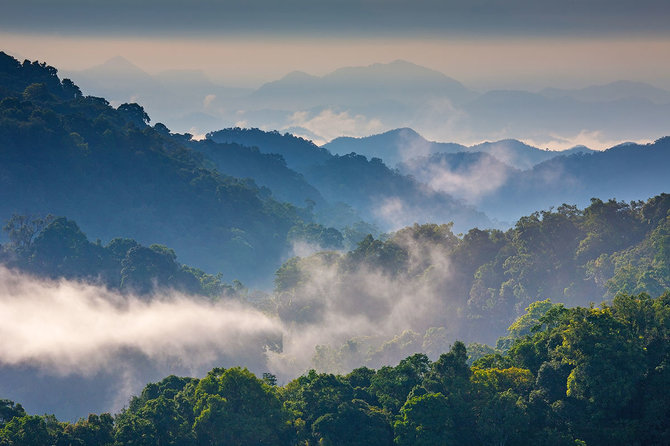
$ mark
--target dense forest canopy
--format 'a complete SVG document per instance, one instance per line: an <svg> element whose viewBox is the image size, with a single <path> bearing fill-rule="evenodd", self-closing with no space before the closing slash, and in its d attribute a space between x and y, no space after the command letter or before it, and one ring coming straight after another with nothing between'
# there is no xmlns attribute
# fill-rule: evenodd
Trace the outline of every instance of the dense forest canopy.
<svg viewBox="0 0 670 446"><path fill-rule="evenodd" d="M670 195L662 194L644 203L594 200L585 210L566 205L554 210L538 212L522 218L508 231L472 229L459 237L452 232L449 225L417 225L400 230L382 241L369 236L349 253L293 259L283 265L275 275L276 290L281 296L290 295L291 308L286 317L319 317L319 302L329 301L341 303L351 294L352 284L368 282L370 277L377 277L390 284L392 296L411 296L412 306L428 306L426 317L411 328L422 332L432 327L445 327L451 335L475 342L492 342L531 302L548 298L571 306L584 305L612 297L618 292L659 294L670 287L669 276ZM382 305L372 306L368 302L384 297L381 285L372 289L356 308L357 312L374 311ZM316 288L323 279L324 271L329 271L328 283ZM455 314L468 323L462 325L451 316ZM354 286L355 292L362 293L362 286Z"/></svg>
<svg viewBox="0 0 670 446"><path fill-rule="evenodd" d="M515 339L505 354L488 354L470 364L465 344L457 341L434 361L419 352L395 364L375 369L360 367L343 376L311 371L280 387L271 373L259 378L243 368L214 368L202 379L171 376L146 386L119 414L92 414L74 423L60 422L53 416L28 415L21 405L9 400L0 401L0 444L7 445L264 445L437 445L441 444L564 445L658 445L670 442L668 401L669 397L670 293L653 299L646 294L617 296L609 306L567 309L561 305L548 306L538 317L528 333Z"/></svg>
<svg viewBox="0 0 670 446"><path fill-rule="evenodd" d="M100 335L92 327L75 329L68 341L89 332L92 340L80 344L77 351L63 352L52 341L44 341L37 351L51 351L48 363L30 359L36 368L29 374L19 367L31 357L12 350L1 355L13 366L2 371L9 392L29 406L56 410L53 402L42 407L44 394L68 387L73 402L67 417L79 414L94 402L96 407L109 407L112 396L78 391L68 382L45 382L44 386L28 386L33 374L59 363L73 377L88 370L107 371L99 377L108 389L119 389L130 375L135 382L189 370L167 360L185 348L195 369L204 373L201 367L247 365L255 373L272 372L283 382L312 367L320 372L344 374L360 366L377 369L419 352L434 361L458 338L466 343L472 358L506 351L517 338L527 334L543 312L555 305L582 306L612 298L618 293L659 295L669 289L670 197L664 193L644 203L594 200L586 210L570 206L526 216L508 231L472 229L465 234L454 234L450 225L414 225L378 239L369 235L349 252L329 251L288 260L275 274L275 290L267 294L178 263L178 253L163 245L144 246L131 239L116 238L105 245L89 241L74 222L63 217L29 218L16 215L4 226L10 241L2 246L2 265L32 275L24 276L2 270L3 281L33 284L8 291L35 305L34 315L69 310L57 301L64 292L77 296L72 304L88 308L80 317L93 318L116 331L149 317L149 311L173 311L170 321L188 332L171 341L178 332L167 329L164 339L143 342L113 333ZM121 313L91 300L91 293L126 302ZM127 370L120 376L101 359L85 358L94 350ZM83 293L74 281L83 281L97 287ZM16 311L16 300L1 301L6 311ZM157 368L135 367L138 357L141 364L159 361ZM64 331L51 323L38 329ZM6 339L27 340L9 332ZM29 293L45 293L38 302ZM38 281L60 279L60 285ZM151 336L151 325L139 331ZM531 314L514 323L526 310ZM178 296L167 302L163 296ZM194 300L194 306L181 299ZM212 313L204 320L202 312ZM509 328L508 335L498 339Z"/></svg>

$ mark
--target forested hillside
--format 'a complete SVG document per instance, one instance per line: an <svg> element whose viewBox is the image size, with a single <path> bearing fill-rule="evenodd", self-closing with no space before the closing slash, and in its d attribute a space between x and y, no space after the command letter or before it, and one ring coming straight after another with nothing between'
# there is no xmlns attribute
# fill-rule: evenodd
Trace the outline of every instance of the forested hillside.
<svg viewBox="0 0 670 446"><path fill-rule="evenodd" d="M283 134L276 131L268 132L257 129L228 128L208 133L207 138L213 141L223 143L236 143L250 147L257 147L262 153L273 153L281 155L291 169L301 172L308 167L321 164L331 158L332 154L326 149L316 146L313 142L287 133Z"/></svg>
<svg viewBox="0 0 670 446"><path fill-rule="evenodd" d="M219 298L227 294L234 294L234 287L223 282L221 276L208 274L201 270L177 263L177 254L167 246L156 244L146 247L131 238L113 238L105 247L99 241L91 242L74 221L61 217L50 216L38 218L15 215L3 226L10 242L0 247L0 263L5 267L18 269L45 278L79 280L101 284L108 288L143 295L156 291L157 286L190 294Z"/></svg>
<svg viewBox="0 0 670 446"><path fill-rule="evenodd" d="M305 207L309 204L325 207L326 203L320 192L305 180L303 176L294 170L290 169L281 155L270 153L261 153L257 147L250 147L234 143L216 143L210 140L195 141L191 140L184 142L190 147L204 154L212 163L214 167L222 173L239 178L252 178L258 186L269 188L274 198L281 201L290 203L297 207Z"/></svg>
<svg viewBox="0 0 670 446"><path fill-rule="evenodd" d="M315 214L321 215L323 223L338 227L337 220L341 219L347 226L355 222L341 208L338 203L351 207L359 218L377 225L384 231L393 230L417 222L452 221L457 230L462 231L475 226L488 228L493 225L485 214L446 193L442 192L388 167L381 158L369 158L352 152L344 155L333 155L325 149L315 146L312 142L287 134L282 135L277 132L266 132L256 129L231 128L209 133L208 138L217 142L242 144L257 147L263 153L275 153L284 157L289 167L298 172L321 193L330 206L315 209Z"/></svg>
<svg viewBox="0 0 670 446"><path fill-rule="evenodd" d="M370 157L378 157L384 159L387 164L394 167L413 158L442 154L454 154L462 152L474 153L481 152L495 157L500 161L518 169L526 170L537 164L560 155L581 152L592 152L586 147L576 147L565 152L553 150L543 150L513 139L485 142L469 146L462 144L430 141L426 139L411 128L399 128L384 133L360 138L346 137L336 138L323 146L334 153L342 155L353 152Z"/></svg>
<svg viewBox="0 0 670 446"><path fill-rule="evenodd" d="M32 219L15 215L5 227L11 241L3 246L2 265L32 274L32 278L0 270L4 282L12 285L0 304L8 313L18 311L15 305L28 305L41 294L31 312L38 318L83 307L85 316L113 328L109 333L90 332L92 338L76 348L99 352L103 358L113 358L114 368L103 361L60 349L55 343L46 363L9 349L0 356L10 366L0 369L2 393L31 407L79 417L87 407L113 407L131 378L136 383L179 372L202 369L203 365L248 366L254 373L273 372L283 383L310 368L323 372L347 373L360 366L380 368L419 352L434 360L457 339L464 341L473 357L507 350L517 337L526 333L532 320L555 304L585 306L613 298L618 293L659 295L670 289L670 196L665 193L642 204L595 200L584 210L569 206L524 217L509 231L473 229L464 234L454 234L450 225L415 225L377 239L369 235L350 252L329 251L291 259L275 272L275 292L264 293L247 289L240 283L227 284L220 278L176 262L179 253L159 244L144 248L132 239L115 239L105 245L89 241L73 221L61 218ZM123 335L124 326L148 318L151 311L166 312L179 336L147 340ZM51 322L39 324L41 330L80 337L84 328L63 329ZM34 379L54 363L68 371L64 378ZM88 369L98 370L97 375L88 375L79 390L72 378ZM70 408L59 408L55 396L68 389ZM19 333L7 332L6 339L27 342L22 327ZM192 358L190 370L174 355L180 351ZM109 314L105 301L126 303ZM318 236L337 244L337 233L325 232ZM73 280L94 286L84 294ZM512 324L527 308L531 316ZM75 302L60 301L69 292ZM150 325L139 330L151 335ZM85 389L108 389L104 394ZM509 335L495 342L511 326ZM202 321L201 310L211 315Z"/></svg>
<svg viewBox="0 0 670 446"><path fill-rule="evenodd" d="M465 201L498 222L500 227L509 227L519 218L535 211L566 203L587 206L591 197L614 198L625 201L645 199L669 190L670 180L665 168L670 162L670 145L667 138L661 138L652 143L644 144L624 143L597 152L581 145L564 151L542 150L516 140L504 140L467 146L459 144L428 141L411 129L404 128L362 138L337 138L322 147L342 155L352 152L382 158L387 165L396 166L403 175L411 176L432 189Z"/></svg>
<svg viewBox="0 0 670 446"><path fill-rule="evenodd" d="M312 220L309 212L275 200L270 191L259 188L252 180L244 180L220 174L206 163L202 154L188 148L183 142L190 138L171 134L163 124L149 125L149 118L139 104L125 104L113 109L105 99L82 95L77 86L67 79L60 81L55 68L35 62L20 62L0 52L0 217L5 221L15 213L26 215L63 215L75 220L90 237L105 240L120 236L133 238L144 244L166 244L178 251L182 259L211 273L222 272L227 279L256 280L261 272L269 276L290 249L289 230ZM295 175L295 186L287 185L279 198L288 199L305 189L314 201L319 196Z"/></svg>
<svg viewBox="0 0 670 446"><path fill-rule="evenodd" d="M359 216L387 230L415 223L454 221L456 232L464 232L471 228L508 228L523 215L567 203L585 207L593 197L618 199L628 201L646 199L668 190L670 183L665 167L670 161L667 137L648 144L622 144L603 151L594 151L582 146L563 151L542 150L515 140L487 142L471 146L427 141L411 129L399 129L364 138L338 138L320 149L309 141L286 134L249 129L225 129L208 134L209 139L257 146L262 153L276 153L284 156L290 168L297 171L331 203L339 200L353 207ZM329 225L335 224L336 218L322 220ZM324 149L332 149L336 155L331 155Z"/></svg>
<svg viewBox="0 0 670 446"><path fill-rule="evenodd" d="M670 195L662 194L645 203L593 200L591 205L583 210L566 205L554 210L538 212L522 218L508 231L472 229L460 237L453 234L449 225L417 225L405 228L382 240L369 236L347 254L318 254L311 257L291 259L276 273L276 289L291 308L279 317L295 320L325 320L334 310L346 315L365 313L372 320L394 319L397 328L403 326L410 330L378 350L374 348L366 353L367 340L353 337L342 345L320 350L318 357L324 367L343 367L361 361L377 366L392 357L394 349L423 351L442 337L492 343L531 302L547 299L573 306L610 299L618 292L659 294L670 288ZM361 347L351 351L351 342Z"/></svg>
<svg viewBox="0 0 670 446"><path fill-rule="evenodd" d="M669 344L670 293L659 297L619 295L609 306L567 309L556 304L537 314L527 313L514 326L525 324L525 333L516 339L504 355L490 354L470 363L464 343L456 342L434 362L421 353L409 356L394 366L385 366L378 369L358 368L345 375L320 374L312 370L280 387L272 374L264 374L261 380L244 368L214 368L202 379L171 376L146 386L119 415L93 414L74 423L60 423L52 416L28 415L20 404L7 400L0 401L0 444L13 445L170 445L224 444L229 445L412 445L466 444L475 445L658 445L670 443L668 400L670 396Z"/></svg>
<svg viewBox="0 0 670 446"><path fill-rule="evenodd" d="M647 198L670 189L670 178L667 174L666 166L670 163L670 138L665 137L648 144L621 144L601 152L583 153L576 153L555 157L520 173L508 176L493 193L485 195L479 200L479 207L497 218L513 220L536 209L559 205L566 202L585 206L591 197L613 197L627 201Z"/></svg>

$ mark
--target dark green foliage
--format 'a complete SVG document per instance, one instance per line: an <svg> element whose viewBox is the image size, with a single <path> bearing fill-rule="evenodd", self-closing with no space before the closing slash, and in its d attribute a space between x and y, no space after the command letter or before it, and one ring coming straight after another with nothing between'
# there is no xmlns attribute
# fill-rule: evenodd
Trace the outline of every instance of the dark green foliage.
<svg viewBox="0 0 670 446"><path fill-rule="evenodd" d="M246 129L235 127L221 130L207 134L207 138L220 143L237 143L249 147L257 147L264 153L271 153L280 155L286 162L290 168L300 172L306 167L321 164L332 156L328 150L318 147L312 142L288 133L282 134L276 131L265 132L256 128Z"/></svg>
<svg viewBox="0 0 670 446"><path fill-rule="evenodd" d="M303 242L319 248L323 250L334 249L343 249L343 237L340 232L333 228L327 228L319 224L311 223L309 224L302 224L294 226L288 233L288 240L292 242Z"/></svg>
<svg viewBox="0 0 670 446"><path fill-rule="evenodd" d="M38 234L31 245L32 250L29 262L33 270L50 277L93 277L99 271L103 271L111 266L109 257L102 247L89 242L86 236L74 222L61 217L55 219Z"/></svg>
<svg viewBox="0 0 670 446"><path fill-rule="evenodd" d="M379 268L392 275L396 274L406 268L409 255L407 251L397 244L393 242L384 242L373 238L372 235L367 235L358 245L355 249L349 252L345 261L345 269L354 270L363 265L370 265L374 267Z"/></svg>
<svg viewBox="0 0 670 446"><path fill-rule="evenodd" d="M105 446L112 445L114 440L114 419L110 414L104 413L99 416L95 414L90 414L87 419L82 419L74 424L67 424L64 428L62 434L59 433L56 443L57 446L83 445L98 446Z"/></svg>
<svg viewBox="0 0 670 446"><path fill-rule="evenodd" d="M470 368L467 364L467 353L465 345L461 342L457 341L452 347L450 352L442 354L437 361L431 364L430 370L427 374L423 384L426 389L435 392L442 392L446 395L452 389L467 389L467 383L470 378L471 373Z"/></svg>
<svg viewBox="0 0 670 446"><path fill-rule="evenodd" d="M134 125L138 128L142 128L146 127L150 123L150 119L148 115L141 106L135 103L124 103L117 108L117 111L119 111L125 121Z"/></svg>
<svg viewBox="0 0 670 446"><path fill-rule="evenodd" d="M412 446L453 445L457 444L453 437L453 421L450 412L449 401L440 393L432 393L408 398L400 411L400 418L394 423L395 443L401 446Z"/></svg>
<svg viewBox="0 0 670 446"><path fill-rule="evenodd" d="M382 407L390 413L397 414L410 391L416 386L421 384L425 374L428 372L430 362L427 356L419 353L402 360L396 367L385 366L378 370L376 374L371 378L370 387L370 391L375 394Z"/></svg>
<svg viewBox="0 0 670 446"><path fill-rule="evenodd" d="M55 68L33 62L20 63L0 52L0 201L0 218L5 221L13 215L47 214L65 215L77 221L85 232L97 238L108 239L122 233L144 244L165 243L175 248L188 262L211 271L222 271L228 279L239 278L246 280L262 272L268 275L276 268L287 247L287 232L304 218L312 219L308 211L274 201L267 190L261 190L251 180L241 180L223 175L210 168L203 155L187 147L189 138L164 132L164 126L148 127L149 118L139 104L123 104L114 110L103 98L84 97L70 81L60 81Z"/></svg>
<svg viewBox="0 0 670 446"><path fill-rule="evenodd" d="M242 139L243 145L232 143L217 143L208 139L200 141L188 141L187 145L193 149L205 155L220 173L240 178L253 178L255 183L262 187L269 188L273 196L278 200L288 202L298 207L312 207L316 205L322 207L326 204L320 192L305 180L304 176L288 167L283 157L276 153L261 153L257 147L246 147L248 141Z"/></svg>
<svg viewBox="0 0 670 446"><path fill-rule="evenodd" d="M340 405L335 413L329 413L318 418L312 426L313 436L319 439L319 445L366 446L390 446L392 442L392 430L387 416L380 408L372 407L365 401L355 399L350 402L345 402Z"/></svg>
<svg viewBox="0 0 670 446"><path fill-rule="evenodd" d="M276 445L287 444L288 417L280 402L275 389L257 378L246 369L233 368L223 371L211 373L199 382L195 389L194 421L193 429L199 444L254 445Z"/></svg>
<svg viewBox="0 0 670 446"><path fill-rule="evenodd" d="M21 417L15 417L10 421L4 425L0 432L0 445L5 446L43 446L49 443L54 439L47 428L47 423L44 417L37 416L25 415Z"/></svg>
<svg viewBox="0 0 670 446"><path fill-rule="evenodd" d="M3 399L0 445L116 445L351 445L528 445L564 446L573 445L661 445L670 442L670 411L667 406L670 386L670 291L659 297L618 295L609 306L567 309L552 305L538 320L537 311L545 302L530 306L527 314L511 326L512 333L532 319L539 321L531 330L516 338L508 354L483 357L469 367L465 346L458 341L434 363L420 353L406 358L397 365L376 371L362 367L345 376L310 372L279 388L241 368L214 369L203 379L171 377L149 385L114 419L108 414L92 415L75 423L59 423L51 416L29 416L19 405Z"/></svg>
<svg viewBox="0 0 670 446"><path fill-rule="evenodd" d="M19 253L25 252L31 245L35 236L41 232L43 228L53 220L53 216L48 216L43 218L14 214L8 221L3 228L7 235L13 249Z"/></svg>
<svg viewBox="0 0 670 446"><path fill-rule="evenodd" d="M201 291L201 283L195 275L187 270L183 270L176 260L175 252L161 245L153 245L148 248L140 246L130 248L121 263L121 288L132 290L144 294L149 292L158 284L173 288L180 288L190 293Z"/></svg>
<svg viewBox="0 0 670 446"><path fill-rule="evenodd" d="M194 421L193 409L194 405L194 389L199 381L195 379L170 376L160 382L147 385L140 396L132 399L128 408L123 411L116 417L114 434L115 444L120 445L154 445L158 446L169 445L196 445L195 436L191 428Z"/></svg>
<svg viewBox="0 0 670 446"><path fill-rule="evenodd" d="M209 275L198 269L177 263L175 250L157 244L145 247L131 239L114 238L107 246L90 242L75 222L62 217L49 216L42 218L14 215L4 227L11 241L0 249L0 258L5 265L45 277L54 278L83 279L93 282L100 281L108 287L142 295L148 294L159 289L171 289L187 293L204 295L214 298L235 294L233 287L223 282L221 275Z"/></svg>
<svg viewBox="0 0 670 446"><path fill-rule="evenodd" d="M565 204L554 210L538 212L522 218L508 231L472 229L462 236L453 234L451 225L417 224L383 237L368 235L352 250L342 256L332 256L328 263L337 267L337 284L353 284L360 279L361 271L373 271L398 284L412 284L419 287L429 283L433 294L440 296L434 319L426 322L426 326L413 328L423 330L433 327L448 327L454 323L447 315L460 314L468 321L456 334L470 342L492 342L534 301L543 301L542 310L546 311L551 302L563 302L566 306L584 305L614 296L619 292L661 294L670 287L670 222L668 194L661 194L645 203L593 200L590 206L583 210ZM291 259L277 271L276 278L277 291L299 294L310 282L313 267L320 255L311 259ZM530 317L497 346L501 349L509 348L514 338L529 333L543 311L533 311Z"/></svg>
<svg viewBox="0 0 670 446"><path fill-rule="evenodd" d="M19 405L13 401L5 399L1 399L0 402L0 428L6 424L16 417L21 417L26 415L25 411L20 403Z"/></svg>
<svg viewBox="0 0 670 446"><path fill-rule="evenodd" d="M336 413L341 404L352 401L354 397L354 390L349 382L342 377L329 374L317 374L313 369L309 373L287 384L281 391L284 406L294 415L297 437L301 441L310 441L314 435L312 427L316 420L325 415Z"/></svg>

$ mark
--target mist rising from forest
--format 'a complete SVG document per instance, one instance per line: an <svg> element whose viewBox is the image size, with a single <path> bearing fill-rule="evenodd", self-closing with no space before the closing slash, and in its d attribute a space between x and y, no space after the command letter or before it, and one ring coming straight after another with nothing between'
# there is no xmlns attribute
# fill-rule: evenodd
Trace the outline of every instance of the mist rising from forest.
<svg viewBox="0 0 670 446"><path fill-rule="evenodd" d="M333 260L341 255L334 252L312 258L302 272L304 278L299 287L289 292L277 293L272 297L278 316L272 311L265 312L239 299L225 297L216 302L167 290L157 291L149 297L121 294L99 285L68 280L48 280L0 267L0 312L6 317L0 333L7 347L0 351L0 363L8 370L21 370L58 380L78 377L114 390L101 409L118 410L149 381L170 374L200 376L213 367L245 366L259 375L265 372L276 374L281 382L287 382L312 368L330 372L348 371L365 363L374 367L395 363L407 355L402 335L423 336L427 329L451 319L452 323L424 342L424 350L439 352L446 349L457 335L456 315L448 313L449 297L442 294L449 279L449 260L439 249L424 251L409 240L400 240L410 254L410 265L419 268L427 262L435 266L419 279L395 278L374 268L361 268L343 275ZM349 345L349 350L341 351L342 345Z"/></svg>

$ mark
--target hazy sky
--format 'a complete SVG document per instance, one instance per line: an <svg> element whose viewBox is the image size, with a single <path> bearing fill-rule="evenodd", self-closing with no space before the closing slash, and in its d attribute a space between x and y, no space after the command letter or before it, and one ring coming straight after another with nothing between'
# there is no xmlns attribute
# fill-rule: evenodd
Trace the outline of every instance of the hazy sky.
<svg viewBox="0 0 670 446"><path fill-rule="evenodd" d="M472 36L490 35L538 36L651 35L668 33L668 4L666 0L453 0L344 0L330 1L308 0L123 0L107 1L85 0L3 0L3 13L0 24L5 30L84 35L89 34L124 35L251 35L262 34L277 35L378 36L391 37L463 35Z"/></svg>
<svg viewBox="0 0 670 446"><path fill-rule="evenodd" d="M244 1L187 0L102 1L80 0L3 0L0 22L2 49L22 58L45 60L63 70L76 70L99 64L119 54L151 73L172 68L201 69L220 82L254 86L297 69L321 75L338 67L404 59L439 70L475 88L509 87L516 88L540 88L546 86L581 86L621 79L642 80L670 89L670 3L665 0L593 0L587 1L501 0L371 0L363 1L253 0Z"/></svg>

